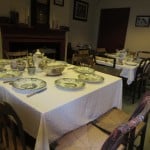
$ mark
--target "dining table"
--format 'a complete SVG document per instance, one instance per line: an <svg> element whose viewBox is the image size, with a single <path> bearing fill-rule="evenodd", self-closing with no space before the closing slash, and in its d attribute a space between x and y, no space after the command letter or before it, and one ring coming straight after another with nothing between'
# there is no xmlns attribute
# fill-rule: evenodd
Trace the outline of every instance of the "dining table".
<svg viewBox="0 0 150 150"><path fill-rule="evenodd" d="M39 71L34 74L30 75L28 74L27 69L21 72L20 76L15 78L12 82L5 80L0 74L0 99L9 103L14 109L22 121L24 130L35 139L35 150L49 150L49 144L56 140L65 134L86 124L95 119L113 107L122 108L122 79L118 77L113 76L100 72L92 70L94 72L84 72L82 67L76 66L70 64L66 64L64 71L60 75L54 76L49 76L43 71ZM25 88L22 88L26 82L27 79L32 79L36 81L39 87L44 83L44 90L32 95L34 90L29 90ZM56 81L64 81L65 79L74 80L76 85L76 80L83 83L76 88L70 88L70 86L63 86L63 84L56 84ZM101 77L99 81L95 80L88 82L86 77L84 81L83 75L90 76L89 74L96 75L97 77ZM86 70L90 69L92 68L86 68ZM31 85L34 86L35 82ZM30 94L33 96L28 96ZM79 78L80 75L82 78ZM19 85L16 84L19 83Z"/></svg>
<svg viewBox="0 0 150 150"><path fill-rule="evenodd" d="M127 83L128 85L132 84L132 83L135 79L136 71L138 67L140 60L136 61L132 61L134 60L131 58L127 58L127 57L121 60L121 61L120 63L119 58L116 53L114 54L105 54L105 55L116 59L116 63L115 68L121 70L120 75L122 77L127 79ZM110 66L111 68L112 64L112 61L109 59L97 56L96 57L96 63L102 65Z"/></svg>

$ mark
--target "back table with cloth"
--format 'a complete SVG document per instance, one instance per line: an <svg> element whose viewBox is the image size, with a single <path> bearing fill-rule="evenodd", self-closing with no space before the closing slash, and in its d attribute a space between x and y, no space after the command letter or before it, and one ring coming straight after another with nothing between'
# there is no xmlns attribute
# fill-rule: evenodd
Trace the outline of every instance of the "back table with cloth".
<svg viewBox="0 0 150 150"><path fill-rule="evenodd" d="M70 68L74 67L72 65L68 65L61 76L46 76L44 72L36 73L33 77L46 81L47 85L47 90L41 93L35 95L31 97L27 97L27 95L25 92L21 92L13 88L10 84L0 81L0 95L1 99L10 103L17 113L21 119L23 123L24 130L36 139L35 150L49 150L49 143L50 143L60 137L66 133L83 125L95 119L102 114L109 110L110 108L115 107L122 108L122 79L114 76L95 71L95 74L100 75L104 77L104 81L101 83L86 83L84 87L80 89L76 90L71 90L63 89L59 88L54 84L55 80L62 78L78 78L79 73ZM29 77L26 70L21 77Z"/></svg>

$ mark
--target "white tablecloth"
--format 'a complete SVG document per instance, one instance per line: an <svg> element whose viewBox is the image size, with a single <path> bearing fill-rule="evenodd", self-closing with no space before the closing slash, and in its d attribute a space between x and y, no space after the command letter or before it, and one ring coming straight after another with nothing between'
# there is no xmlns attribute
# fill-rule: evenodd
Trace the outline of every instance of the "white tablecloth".
<svg viewBox="0 0 150 150"><path fill-rule="evenodd" d="M47 76L43 73L37 73L34 77L45 80L47 83L47 90L39 94L37 94L31 97L27 97L25 93L19 91L14 89L10 84L6 83L0 82L0 95L1 99L6 101L10 103L16 111L21 119L25 130L27 132L36 139L35 150L49 150L49 143L60 137L64 134L85 124L93 120L111 108L115 106L121 108L122 106L122 82L121 78L116 77L98 72L95 73L101 75L105 78L104 83L89 84L88 82L83 89L72 91L57 88L54 83L55 80L64 77L68 77L77 78L78 74L71 69L66 68L62 76L52 76L54 77ZM23 77L28 77L27 73L24 73Z"/></svg>
<svg viewBox="0 0 150 150"><path fill-rule="evenodd" d="M120 72L120 76L126 78L127 80L127 84L129 85L134 81L136 72L138 65L138 64L134 66L135 65L129 65L125 64L119 65L121 64L116 64L116 69L122 69L121 74ZM99 59L97 59L96 62L98 64L112 66L112 63L111 62L107 62L103 60L103 61Z"/></svg>

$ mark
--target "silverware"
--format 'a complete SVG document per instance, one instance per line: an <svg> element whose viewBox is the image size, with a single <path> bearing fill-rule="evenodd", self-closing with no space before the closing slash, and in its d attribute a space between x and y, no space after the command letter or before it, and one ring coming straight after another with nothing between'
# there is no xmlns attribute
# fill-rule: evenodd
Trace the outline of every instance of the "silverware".
<svg viewBox="0 0 150 150"><path fill-rule="evenodd" d="M34 95L42 92L48 89L46 88L42 88L44 89L41 89L32 93L27 95L27 97L30 97Z"/></svg>

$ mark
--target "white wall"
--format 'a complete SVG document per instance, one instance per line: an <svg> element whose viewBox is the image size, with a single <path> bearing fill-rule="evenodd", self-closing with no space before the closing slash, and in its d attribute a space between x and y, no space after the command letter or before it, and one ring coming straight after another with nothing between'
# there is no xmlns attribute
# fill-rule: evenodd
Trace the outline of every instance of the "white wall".
<svg viewBox="0 0 150 150"><path fill-rule="evenodd" d="M73 18L73 12L74 0L65 0L64 3L64 7L56 6L58 5L53 5L53 1L51 1L50 23L51 21L51 24L53 20L57 20L55 21L58 22L59 25L66 25L70 27L70 31L67 34L68 43L69 42L71 42L73 46L80 43L81 44L92 44L92 38L91 34L93 21L93 8L92 10L94 4L95 4L94 0L83 0L89 3L88 15L88 19L87 21L83 21L75 20Z"/></svg>
<svg viewBox="0 0 150 150"><path fill-rule="evenodd" d="M98 5L98 6L99 11L101 8L115 8L130 7L130 11L129 22L128 26L126 39L125 44L125 48L127 48L130 50L136 51L137 50L146 50L150 51L150 41L149 43L150 37L150 27L135 27L135 22L137 14L138 15L146 15L150 16L150 11L149 7L150 5L150 1L148 0L128 0L101 0ZM97 38L97 34L95 31L95 36L93 40L94 42ZM95 19L98 21L99 18ZM98 24L98 22L95 23Z"/></svg>
<svg viewBox="0 0 150 150"><path fill-rule="evenodd" d="M150 1L148 0L119 0L86 0L89 4L88 18L87 22L75 20L73 18L73 0L65 0L65 6L61 8L57 6L57 7L51 4L51 7L56 9L51 9L51 14L55 13L55 17L59 18L60 21L58 21L60 24L69 25L70 29L70 32L68 32L68 41L72 43L73 46L80 43L83 44L92 44L94 48L96 47L97 43L98 32L99 20L100 12L101 8L119 8L130 7L130 12L129 21L126 38L125 43L125 48L127 48L134 51L139 50L146 50L150 51L150 46L149 42L150 36L150 27L140 28L142 27L135 27L135 22L137 14L138 15L146 15L150 16L150 11L149 7L150 5Z"/></svg>
<svg viewBox="0 0 150 150"><path fill-rule="evenodd" d="M27 23L27 21L29 13L30 4L30 0L1 0L0 3L0 16L5 16L9 17L10 16L9 12L10 14L10 11L18 11L19 13L19 22L22 23Z"/></svg>

